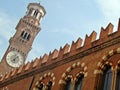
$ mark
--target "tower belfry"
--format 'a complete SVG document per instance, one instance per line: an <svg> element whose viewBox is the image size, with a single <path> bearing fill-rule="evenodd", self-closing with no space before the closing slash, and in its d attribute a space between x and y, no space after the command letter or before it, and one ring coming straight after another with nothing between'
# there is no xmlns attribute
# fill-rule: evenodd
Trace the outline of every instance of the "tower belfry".
<svg viewBox="0 0 120 90"><path fill-rule="evenodd" d="M1 70L0 74L5 74L3 73L8 72L14 68L16 68L24 64L25 61L28 54L32 47L33 42L36 36L39 32L41 30L40 25L41 20L44 16L46 13L46 12L43 6L38 3L30 3L27 8L27 11L24 17L20 19L20 20L17 26L16 27L16 32L13 37L10 38L9 42L9 46L7 50L4 55L0 64L0 72Z"/></svg>

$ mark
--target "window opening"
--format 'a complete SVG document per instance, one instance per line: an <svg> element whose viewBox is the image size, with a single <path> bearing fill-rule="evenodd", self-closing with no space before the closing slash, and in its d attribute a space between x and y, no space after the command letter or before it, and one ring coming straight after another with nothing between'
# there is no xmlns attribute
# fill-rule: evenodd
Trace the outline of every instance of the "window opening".
<svg viewBox="0 0 120 90"><path fill-rule="evenodd" d="M117 74L116 85L116 90L120 90L120 70Z"/></svg>
<svg viewBox="0 0 120 90"><path fill-rule="evenodd" d="M75 90L82 90L82 84L84 76L82 74L78 79L78 80L75 84Z"/></svg>
<svg viewBox="0 0 120 90"><path fill-rule="evenodd" d="M35 11L33 16L36 18L39 12L38 11L37 9L36 11Z"/></svg>
<svg viewBox="0 0 120 90"><path fill-rule="evenodd" d="M110 66L106 66L106 68L104 72L103 79L103 90L111 90L111 86L112 76L112 71Z"/></svg>
<svg viewBox="0 0 120 90"><path fill-rule="evenodd" d="M68 80L66 82L65 89L63 90L71 90L72 86L72 83L70 78L68 78Z"/></svg>
<svg viewBox="0 0 120 90"><path fill-rule="evenodd" d="M28 41L30 38L30 34L28 34L27 39Z"/></svg>

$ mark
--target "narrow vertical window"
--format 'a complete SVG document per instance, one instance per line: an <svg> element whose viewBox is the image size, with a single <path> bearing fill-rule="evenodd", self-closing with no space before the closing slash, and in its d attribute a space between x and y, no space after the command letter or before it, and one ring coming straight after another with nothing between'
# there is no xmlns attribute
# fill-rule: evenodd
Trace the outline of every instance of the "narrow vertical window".
<svg viewBox="0 0 120 90"><path fill-rule="evenodd" d="M117 74L116 85L116 90L120 90L120 70Z"/></svg>
<svg viewBox="0 0 120 90"><path fill-rule="evenodd" d="M43 84L40 84L37 88L37 90L43 90Z"/></svg>
<svg viewBox="0 0 120 90"><path fill-rule="evenodd" d="M25 32L23 30L20 36L23 37L23 36Z"/></svg>
<svg viewBox="0 0 120 90"><path fill-rule="evenodd" d="M70 78L69 77L66 83L65 88L64 90L71 90L72 86L72 83Z"/></svg>
<svg viewBox="0 0 120 90"><path fill-rule="evenodd" d="M51 90L52 88L52 82L50 81L47 86L47 90Z"/></svg>
<svg viewBox="0 0 120 90"><path fill-rule="evenodd" d="M75 84L75 89L73 90L82 90L82 84L84 76L82 74L78 79L78 80Z"/></svg>
<svg viewBox="0 0 120 90"><path fill-rule="evenodd" d="M39 12L38 11L37 9L34 13L33 17L35 17L36 18Z"/></svg>
<svg viewBox="0 0 120 90"><path fill-rule="evenodd" d="M27 33L28 32L26 32L23 37L25 39L26 39Z"/></svg>
<svg viewBox="0 0 120 90"><path fill-rule="evenodd" d="M27 37L27 40L31 39L30 38L30 33Z"/></svg>
<svg viewBox="0 0 120 90"><path fill-rule="evenodd" d="M106 66L106 68L104 72L103 79L103 90L111 90L111 87L112 75L111 67L110 66Z"/></svg>

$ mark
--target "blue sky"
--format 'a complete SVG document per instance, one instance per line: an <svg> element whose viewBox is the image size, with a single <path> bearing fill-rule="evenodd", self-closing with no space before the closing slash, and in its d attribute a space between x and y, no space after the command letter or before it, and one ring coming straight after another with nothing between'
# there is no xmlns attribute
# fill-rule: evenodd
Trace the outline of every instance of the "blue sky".
<svg viewBox="0 0 120 90"><path fill-rule="evenodd" d="M36 38L32 47L32 49L28 56L27 61L30 61L37 57L43 56L45 53L49 54L49 52L55 50L53 49L58 49L59 51L60 46L64 46L66 43L71 44L72 41L76 41L80 36L84 41L84 38L86 34L90 35L90 34L94 29L98 34L98 38L101 26L106 27L109 22L112 22L115 26L115 30L116 30L119 17L120 17L120 0L41 0L41 4L43 5L46 10L47 13L41 22L41 27L42 29ZM9 44L8 42L9 38L13 36L15 32L15 28L20 18L21 18L25 15L27 4L33 2L37 2L40 0L2 0L0 4L0 52L0 59L3 56Z"/></svg>

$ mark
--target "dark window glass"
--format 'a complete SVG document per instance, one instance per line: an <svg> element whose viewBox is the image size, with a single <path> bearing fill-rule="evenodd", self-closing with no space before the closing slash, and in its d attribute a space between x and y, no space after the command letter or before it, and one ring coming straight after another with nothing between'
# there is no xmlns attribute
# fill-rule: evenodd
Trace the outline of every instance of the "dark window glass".
<svg viewBox="0 0 120 90"><path fill-rule="evenodd" d="M31 35L26 32L24 30L21 34L21 37L26 40L29 40L31 36L29 36Z"/></svg>
<svg viewBox="0 0 120 90"><path fill-rule="evenodd" d="M116 85L116 90L120 90L120 70L117 74Z"/></svg>
<svg viewBox="0 0 120 90"><path fill-rule="evenodd" d="M24 34L24 31L22 31L21 36L22 38Z"/></svg>
<svg viewBox="0 0 120 90"><path fill-rule="evenodd" d="M27 40L31 39L30 38L30 33L27 37Z"/></svg>
<svg viewBox="0 0 120 90"><path fill-rule="evenodd" d="M25 33L25 35L23 37L25 40L27 36L27 33Z"/></svg>
<svg viewBox="0 0 120 90"><path fill-rule="evenodd" d="M47 86L47 90L51 90L52 86L52 82L50 81Z"/></svg>
<svg viewBox="0 0 120 90"><path fill-rule="evenodd" d="M37 10L35 11L33 16L36 18L39 12Z"/></svg>
<svg viewBox="0 0 120 90"><path fill-rule="evenodd" d="M103 90L111 90L111 86L112 76L112 72L110 66L106 66L106 70L104 71L103 80Z"/></svg>
<svg viewBox="0 0 120 90"><path fill-rule="evenodd" d="M81 90L82 88L82 83L84 76L82 74L82 76L78 78L78 80L75 85L75 90Z"/></svg>
<svg viewBox="0 0 120 90"><path fill-rule="evenodd" d="M41 84L38 86L38 90L42 90L43 88L43 84Z"/></svg>
<svg viewBox="0 0 120 90"><path fill-rule="evenodd" d="M64 90L71 90L72 87L72 83L70 78L69 78L66 83L65 88Z"/></svg>

